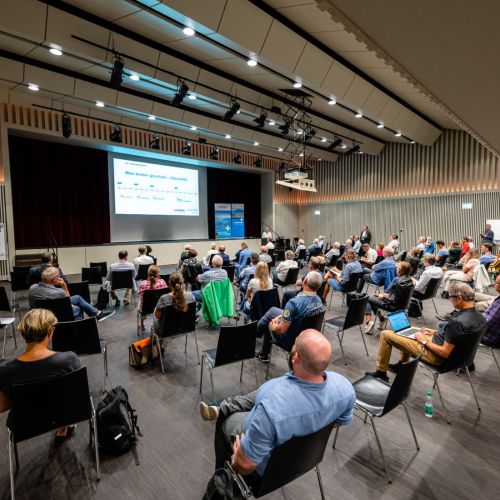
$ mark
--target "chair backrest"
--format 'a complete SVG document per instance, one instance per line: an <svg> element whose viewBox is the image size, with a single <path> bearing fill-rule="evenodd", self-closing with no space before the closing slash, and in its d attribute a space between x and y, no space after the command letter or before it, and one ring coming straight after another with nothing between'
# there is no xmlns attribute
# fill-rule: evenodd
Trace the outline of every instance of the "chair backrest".
<svg viewBox="0 0 500 500"><path fill-rule="evenodd" d="M99 267L101 270L101 276L106 278L108 270L107 267L107 262L90 262L89 265L89 267Z"/></svg>
<svg viewBox="0 0 500 500"><path fill-rule="evenodd" d="M196 325L196 302L188 303L188 308L186 312L179 311L175 310L173 306L169 306L163 309L162 318L162 329L159 335L161 338L170 337L195 331Z"/></svg>
<svg viewBox="0 0 500 500"><path fill-rule="evenodd" d="M11 288L12 292L22 291L24 290L28 290L27 281L28 277L28 273L20 271L14 271L10 273L11 279Z"/></svg>
<svg viewBox="0 0 500 500"><path fill-rule="evenodd" d="M295 284L298 278L298 277L300 270L297 266L296 268L289 268L287 271L285 282L284 281L285 286Z"/></svg>
<svg viewBox="0 0 500 500"><path fill-rule="evenodd" d="M373 265L375 265L382 261L385 258L382 256L378 255Z"/></svg>
<svg viewBox="0 0 500 500"><path fill-rule="evenodd" d="M142 299L141 314L144 316L146 316L153 313L156 306L161 296L170 292L168 288L162 288L160 289L152 289L144 290Z"/></svg>
<svg viewBox="0 0 500 500"><path fill-rule="evenodd" d="M316 294L321 298L323 297L325 286L326 288L327 282L328 281L324 280L323 281L320 287L317 291Z"/></svg>
<svg viewBox="0 0 500 500"><path fill-rule="evenodd" d="M102 285L102 276L100 267L82 267L81 273L81 277L82 281L86 281L90 284L97 284Z"/></svg>
<svg viewBox="0 0 500 500"><path fill-rule="evenodd" d="M447 256L442 256L436 263L435 265L438 267L442 267L447 263L449 259L449 255L445 255Z"/></svg>
<svg viewBox="0 0 500 500"><path fill-rule="evenodd" d="M112 271L111 276L111 286L112 290L123 289L131 289L134 287L133 280L134 271L130 270L125 270L123 271Z"/></svg>
<svg viewBox="0 0 500 500"><path fill-rule="evenodd" d="M92 317L78 321L60 322L55 327L52 339L52 349L59 352L74 351L78 356L97 354L101 353L101 347L96 318Z"/></svg>
<svg viewBox="0 0 500 500"><path fill-rule="evenodd" d="M216 254L212 254L209 256L208 265L211 269L212 265L212 260L215 255L218 255Z"/></svg>
<svg viewBox="0 0 500 500"><path fill-rule="evenodd" d="M234 279L235 270L235 266L234 265L231 265L227 266L222 266L223 269L227 272L229 280L232 282Z"/></svg>
<svg viewBox="0 0 500 500"><path fill-rule="evenodd" d="M326 265L329 267L334 267L337 263L340 257L339 255L332 255L329 259Z"/></svg>
<svg viewBox="0 0 500 500"><path fill-rule="evenodd" d="M276 250L276 260L277 262L284 261L285 259L285 251L283 250Z"/></svg>
<svg viewBox="0 0 500 500"><path fill-rule="evenodd" d="M169 274L160 274L160 278L162 278L168 286L169 282L169 281L171 274L171 273Z"/></svg>
<svg viewBox="0 0 500 500"><path fill-rule="evenodd" d="M360 272L362 273L352 273L349 278L349 279L343 286L343 292L345 293L349 293L354 291L357 290L358 285L359 281L363 275L364 273Z"/></svg>
<svg viewBox="0 0 500 500"><path fill-rule="evenodd" d="M413 291L414 289L414 285L408 285L410 286L398 287L399 291L399 295L396 302L394 304L394 310L406 310L409 308Z"/></svg>
<svg viewBox="0 0 500 500"><path fill-rule="evenodd" d="M74 316L73 311L69 297L61 297L63 298L51 299L40 299L36 300L36 307L46 309L52 311L56 317L60 322L71 322L75 320Z"/></svg>
<svg viewBox="0 0 500 500"><path fill-rule="evenodd" d="M268 271L271 276L272 262L272 261L268 262L267 263L268 267Z"/></svg>
<svg viewBox="0 0 500 500"><path fill-rule="evenodd" d="M139 264L137 273L136 278L136 280L146 280L148 277L148 270L151 265L152 264Z"/></svg>
<svg viewBox="0 0 500 500"><path fill-rule="evenodd" d="M400 259L401 262L405 261L406 258L408 253L409 252L406 251L402 252Z"/></svg>
<svg viewBox="0 0 500 500"><path fill-rule="evenodd" d="M299 328L297 330L297 336L301 332L307 329L313 329L321 331L325 313L324 311L317 314L306 316L301 320Z"/></svg>
<svg viewBox="0 0 500 500"><path fill-rule="evenodd" d="M9 312L11 312L11 307L8 298L6 290L4 286L0 286L0 311Z"/></svg>
<svg viewBox="0 0 500 500"><path fill-rule="evenodd" d="M22 384L16 384L12 386L10 397L12 408L8 420L9 426L13 434L14 442L20 442L70 424L90 419L92 415L92 410L86 368L84 367L61 376L39 381Z"/></svg>
<svg viewBox="0 0 500 500"><path fill-rule="evenodd" d="M86 280L81 282L69 283L67 284L68 290L71 296L80 295L86 302L90 303L91 299L90 298L90 293L89 284Z"/></svg>
<svg viewBox="0 0 500 500"><path fill-rule="evenodd" d="M354 298L350 298L347 312L345 318L343 328L345 330L354 326L363 324L366 308L369 299L370 298L366 295Z"/></svg>
<svg viewBox="0 0 500 500"><path fill-rule="evenodd" d="M438 278L432 278L428 283L425 291L421 299L422 300L430 299L436 297L442 278L440 277Z"/></svg>
<svg viewBox="0 0 500 500"><path fill-rule="evenodd" d="M278 290L275 288L271 288L273 289L261 291L263 290L256 291L253 297L250 308L249 316L252 321L257 321L262 318L267 311L272 307L280 307L280 302Z"/></svg>
<svg viewBox="0 0 500 500"><path fill-rule="evenodd" d="M473 363L482 335L460 334L456 340L455 346L449 357L446 360L444 364L439 367L439 371L442 373L446 373L452 371L468 366Z"/></svg>
<svg viewBox="0 0 500 500"><path fill-rule="evenodd" d="M299 250L299 253L297 258L300 260L304 260L306 257L306 249L304 248Z"/></svg>
<svg viewBox="0 0 500 500"><path fill-rule="evenodd" d="M409 394L414 377L418 364L420 358L418 357L400 365L398 372L392 384L384 406L383 414L388 413L406 399Z"/></svg>
<svg viewBox="0 0 500 500"><path fill-rule="evenodd" d="M257 326L257 322L251 322L247 324L239 326L222 326L220 330L214 366L219 366L238 361L255 358L255 353Z"/></svg>
<svg viewBox="0 0 500 500"><path fill-rule="evenodd" d="M276 490L289 483L306 473L318 465L322 461L329 437L333 428L334 422L333 422L323 428L311 434L305 436L292 438L274 449L271 454L262 478L257 488L253 489L253 495L257 498Z"/></svg>

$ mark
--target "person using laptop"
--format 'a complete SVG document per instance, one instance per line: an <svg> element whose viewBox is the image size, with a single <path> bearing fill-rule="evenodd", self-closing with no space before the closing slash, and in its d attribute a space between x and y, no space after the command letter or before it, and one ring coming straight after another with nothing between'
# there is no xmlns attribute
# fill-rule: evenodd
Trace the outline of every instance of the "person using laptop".
<svg viewBox="0 0 500 500"><path fill-rule="evenodd" d="M449 299L455 309L450 315L448 321L440 322L438 330L423 328L413 334L414 338L399 334L391 330L385 330L381 333L377 360L376 371L365 374L388 381L387 370L389 369L396 373L402 363L407 362L411 356L416 357L422 353L422 360L432 365L440 366L452 353L458 338L462 335L472 335L479 338L483 335L486 325L484 318L474 307L474 291L466 283L456 282L449 286ZM394 364L389 364L393 347L400 349L400 361Z"/></svg>

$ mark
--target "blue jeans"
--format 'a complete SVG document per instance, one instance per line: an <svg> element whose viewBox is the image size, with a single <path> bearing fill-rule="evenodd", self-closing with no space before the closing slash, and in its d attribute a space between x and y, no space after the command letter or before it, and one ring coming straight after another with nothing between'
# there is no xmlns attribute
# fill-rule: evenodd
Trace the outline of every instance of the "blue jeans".
<svg viewBox="0 0 500 500"><path fill-rule="evenodd" d="M281 347L289 351L294 344L296 336L296 332L292 331L294 330L293 324L289 327L288 331L280 335L277 335L269 331L269 324L272 319L283 313L283 310L276 307L271 307L259 321L257 325L257 336L263 336L263 341L261 351L261 355L268 356L270 352L273 341Z"/></svg>
<svg viewBox="0 0 500 500"><path fill-rule="evenodd" d="M84 311L87 315L92 317L97 315L97 309L87 302L79 295L75 295L70 297L70 301L72 305L73 313L75 318L82 316Z"/></svg>
<svg viewBox="0 0 500 500"><path fill-rule="evenodd" d="M343 285L333 278L330 278L328 281L329 286L333 289L337 291L343 292Z"/></svg>

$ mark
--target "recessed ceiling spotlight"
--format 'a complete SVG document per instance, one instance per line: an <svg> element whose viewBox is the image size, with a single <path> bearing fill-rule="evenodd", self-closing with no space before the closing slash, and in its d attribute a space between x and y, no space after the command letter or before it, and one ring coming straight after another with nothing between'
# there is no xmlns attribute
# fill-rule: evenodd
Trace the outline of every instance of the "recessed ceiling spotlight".
<svg viewBox="0 0 500 500"><path fill-rule="evenodd" d="M253 145L255 146L259 146L259 142L255 141L254 141Z"/></svg>
<svg viewBox="0 0 500 500"><path fill-rule="evenodd" d="M396 132L395 135L397 137L401 137L402 133L401 135L401 132Z"/></svg>
<svg viewBox="0 0 500 500"><path fill-rule="evenodd" d="M302 135L303 133L303 131L299 129L297 132L297 135Z"/></svg>
<svg viewBox="0 0 500 500"><path fill-rule="evenodd" d="M321 140L321 142L324 142L322 143L327 142L327 140L324 136Z"/></svg>
<svg viewBox="0 0 500 500"><path fill-rule="evenodd" d="M188 99L192 100L196 100L197 98L198 97L194 94L189 94L188 97Z"/></svg>
<svg viewBox="0 0 500 500"><path fill-rule="evenodd" d="M267 123L271 126L274 126L276 122L273 120L271 120Z"/></svg>
<svg viewBox="0 0 500 500"><path fill-rule="evenodd" d="M196 131L197 129L197 127L193 125L193 126L190 127L191 130Z"/></svg>
<svg viewBox="0 0 500 500"><path fill-rule="evenodd" d="M49 51L50 53L56 56L62 56L63 54L63 53L60 49L56 47L53 47L49 49Z"/></svg>
<svg viewBox="0 0 500 500"><path fill-rule="evenodd" d="M416 141L412 140L411 139L410 144L415 144L415 142Z"/></svg>
<svg viewBox="0 0 500 500"><path fill-rule="evenodd" d="M134 73L130 75L129 76L130 80L137 81L141 80L140 79L139 75L138 75Z"/></svg>
<svg viewBox="0 0 500 500"><path fill-rule="evenodd" d="M302 87L302 83L300 82L295 82L293 85L294 88L298 89Z"/></svg>
<svg viewBox="0 0 500 500"><path fill-rule="evenodd" d="M153 115L149 115L148 118L150 120L156 120L156 117Z"/></svg>
<svg viewBox="0 0 500 500"><path fill-rule="evenodd" d="M183 30L183 33L187 36L194 36L195 32L195 30L193 28L189 27L186 26Z"/></svg>
<svg viewBox="0 0 500 500"><path fill-rule="evenodd" d="M38 85L33 83L29 83L28 85L28 89L33 91L37 91L39 90L39 86Z"/></svg>
<svg viewBox="0 0 500 500"><path fill-rule="evenodd" d="M355 117L358 118L362 118L363 116L361 112L359 112L355 114Z"/></svg>
<svg viewBox="0 0 500 500"><path fill-rule="evenodd" d="M258 65L256 64L258 64L256 60L252 59L248 59L247 61L247 65L251 67L254 67Z"/></svg>
<svg viewBox="0 0 500 500"><path fill-rule="evenodd" d="M384 124L383 123L379 123L377 126L377 128L381 129L384 128Z"/></svg>
<svg viewBox="0 0 500 500"><path fill-rule="evenodd" d="M103 108L105 106L104 102L100 101L96 101L95 105L98 107Z"/></svg>
<svg viewBox="0 0 500 500"><path fill-rule="evenodd" d="M362 151L357 152L360 154L364 154L364 152Z"/></svg>
<svg viewBox="0 0 500 500"><path fill-rule="evenodd" d="M317 161L322 161L322 158L318 158Z"/></svg>
<svg viewBox="0 0 500 500"><path fill-rule="evenodd" d="M334 105L336 104L336 100L334 99L332 99L328 101L329 106L330 105Z"/></svg>
<svg viewBox="0 0 500 500"><path fill-rule="evenodd" d="M231 135L229 134L225 134L225 138L227 139L231 139Z"/></svg>
<svg viewBox="0 0 500 500"><path fill-rule="evenodd" d="M341 149L346 149L347 147L347 145L346 144L342 144L341 147Z"/></svg>
<svg viewBox="0 0 500 500"><path fill-rule="evenodd" d="M304 154L302 151L299 155L299 157L303 157L304 155Z"/></svg>
<svg viewBox="0 0 500 500"><path fill-rule="evenodd" d="M278 150L278 152L283 152L283 148L281 147L279 147Z"/></svg>

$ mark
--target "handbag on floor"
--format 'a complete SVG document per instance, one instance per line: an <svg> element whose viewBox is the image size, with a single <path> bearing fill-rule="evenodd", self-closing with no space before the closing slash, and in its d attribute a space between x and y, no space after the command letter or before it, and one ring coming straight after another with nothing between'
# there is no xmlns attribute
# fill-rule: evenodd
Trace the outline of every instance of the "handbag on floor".
<svg viewBox="0 0 500 500"><path fill-rule="evenodd" d="M228 466L226 466L215 471L215 472L207 484L207 488L203 497L202 500L242 500L246 497L243 495L239 486Z"/></svg>
<svg viewBox="0 0 500 500"><path fill-rule="evenodd" d="M159 355L157 345L152 342L152 336L142 339L133 343L129 347L129 365L135 368L140 368L148 364L157 359Z"/></svg>

